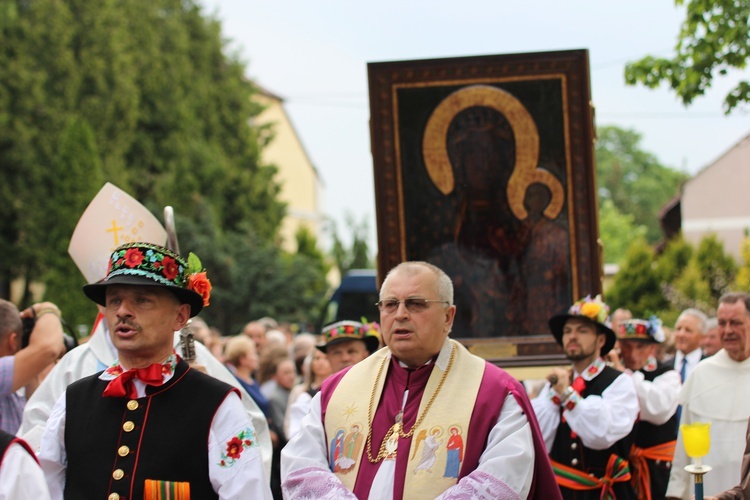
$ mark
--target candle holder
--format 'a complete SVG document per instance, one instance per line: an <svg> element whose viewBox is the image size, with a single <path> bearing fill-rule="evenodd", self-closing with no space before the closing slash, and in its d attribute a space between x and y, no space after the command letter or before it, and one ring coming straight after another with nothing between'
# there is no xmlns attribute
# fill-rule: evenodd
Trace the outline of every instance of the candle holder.
<svg viewBox="0 0 750 500"><path fill-rule="evenodd" d="M690 424L683 424L679 426L682 433L684 445L687 455L693 459L693 463L689 465L685 466L685 470L694 476L695 500L703 500L703 475L713 468L702 463L702 457L708 453L710 448L710 423L705 423L697 422Z"/></svg>

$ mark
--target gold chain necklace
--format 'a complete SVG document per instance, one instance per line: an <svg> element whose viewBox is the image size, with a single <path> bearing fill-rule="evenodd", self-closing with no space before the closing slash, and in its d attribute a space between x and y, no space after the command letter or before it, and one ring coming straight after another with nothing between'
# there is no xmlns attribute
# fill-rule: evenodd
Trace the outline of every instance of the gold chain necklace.
<svg viewBox="0 0 750 500"><path fill-rule="evenodd" d="M412 437L415 431L421 424L440 391L447 376L453 364L456 350L455 346L451 346L452 349L448 365L442 376L438 385L421 415L417 419L411 429L408 433L404 433L402 429L403 425L401 421L403 409L397 414L396 421L383 438L378 454L374 459L372 456L372 437L374 416L373 415L373 410L375 394L385 365L389 358L385 357L379 369L371 395L368 410L368 416L369 428L366 441L366 451L369 461L374 464L379 462L389 454L386 448L387 443L394 438L396 442L399 437L406 439ZM394 450L389 451L395 453L395 445Z"/></svg>

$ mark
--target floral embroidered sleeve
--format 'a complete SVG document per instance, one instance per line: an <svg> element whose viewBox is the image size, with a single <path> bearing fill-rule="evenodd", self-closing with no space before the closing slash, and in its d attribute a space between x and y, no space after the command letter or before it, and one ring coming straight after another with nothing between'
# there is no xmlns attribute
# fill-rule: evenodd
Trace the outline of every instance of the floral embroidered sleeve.
<svg viewBox="0 0 750 500"><path fill-rule="evenodd" d="M209 442L209 473L211 482L220 499L236 499L249 498L272 499L271 492L263 467L261 453L255 430L239 398L235 393L231 393L218 409L211 427Z"/></svg>

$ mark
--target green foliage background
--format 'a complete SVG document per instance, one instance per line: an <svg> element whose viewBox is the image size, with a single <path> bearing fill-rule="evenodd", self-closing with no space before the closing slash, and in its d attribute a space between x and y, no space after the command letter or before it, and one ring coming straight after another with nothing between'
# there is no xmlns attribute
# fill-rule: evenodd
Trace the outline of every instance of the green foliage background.
<svg viewBox="0 0 750 500"><path fill-rule="evenodd" d="M620 268L611 285L605 291L606 299L612 310L621 307L630 309L636 317L648 317L655 313L668 325L672 325L682 310L692 307L714 315L720 295L731 290L747 290L750 279L750 243L746 243L741 266L727 253L716 236L710 233L694 247L680 237L664 243L659 223L659 215L663 206L680 192L681 186L689 178L686 174L663 165L652 155L640 147L641 136L637 132L609 126L599 128L596 149L600 231L606 262L619 264Z"/></svg>
<svg viewBox="0 0 750 500"><path fill-rule="evenodd" d="M750 0L675 0L676 5L686 4L686 18L682 25L675 48L675 55L672 59L648 56L626 66L625 77L627 83L633 85L640 83L652 89L666 82L686 106L703 94L711 87L715 77L725 76L732 69L745 70L750 51ZM724 110L728 114L743 104L750 102L750 82L742 80L725 95Z"/></svg>
<svg viewBox="0 0 750 500"><path fill-rule="evenodd" d="M643 237L649 244L657 244L662 237L658 216L662 207L679 192L682 183L688 179L688 175L661 164L654 155L641 149L641 135L635 131L612 126L604 126L597 129L596 154L598 194L600 213L600 232L604 247L605 262L617 263L623 260L628 245Z"/></svg>
<svg viewBox="0 0 750 500"><path fill-rule="evenodd" d="M106 180L128 192L160 218L164 205L174 206L182 253L193 251L202 259L216 288L212 306L206 310L207 319L229 333L235 333L245 321L269 314L296 321L314 320L324 295L326 266L312 236L299 235L301 251L288 255L276 245L277 232L286 207L279 201L274 166L261 163L260 152L274 131L251 124L261 110L251 99L257 88L245 76L245 63L235 54L227 54L218 21L204 14L193 0L68 1L44 0L0 0L0 202L5 209L0 228L0 296L8 296L10 282L16 279L46 283L45 299L58 303L70 323L91 323L96 310L79 290L85 282L67 254L67 245L79 216ZM28 289L21 307L33 300Z"/></svg>
<svg viewBox="0 0 750 500"><path fill-rule="evenodd" d="M262 163L261 150L273 137L273 129L252 125L261 110L254 102L255 84L244 76L246 63L226 49L219 22L204 13L194 0L144 0L87 2L83 0L0 0L0 201L5 210L0 222L0 296L7 297L12 280L46 283L46 299L59 303L70 323L90 323L96 309L79 291L84 281L67 254L68 240L81 213L106 180L134 196L159 217L166 204L175 208L182 252L195 251L209 270L215 293L205 318L226 333L236 333L247 320L271 315L291 321L313 322L324 301L330 267L312 235L303 231L297 235L298 252L282 252L276 235L286 207L279 200L274 166ZM670 242L659 256L652 250L661 238L658 212L679 190L687 175L663 165L641 147L639 133L615 127L600 127L596 149L601 231L606 262L621 263L621 271L607 295L614 306L630 307L637 316L656 312L668 316L689 305L710 312L721 292L750 283L750 246L744 249L741 266L726 254L716 238L708 237L695 248L680 239ZM690 0L674 60L647 58L627 66L627 81L655 86L666 80L687 104L706 90L715 74L743 67L748 56L750 0ZM347 269L372 266L366 243L367 225L348 218L347 225L355 240L348 249L333 229L334 248L331 261L343 275ZM726 112L750 99L750 86L743 81L727 96ZM32 301L28 287L20 306Z"/></svg>

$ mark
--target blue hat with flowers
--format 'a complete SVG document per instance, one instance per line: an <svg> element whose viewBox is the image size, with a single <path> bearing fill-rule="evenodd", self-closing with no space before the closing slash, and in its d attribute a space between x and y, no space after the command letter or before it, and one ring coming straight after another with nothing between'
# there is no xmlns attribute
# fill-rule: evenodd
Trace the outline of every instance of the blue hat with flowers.
<svg viewBox="0 0 750 500"><path fill-rule="evenodd" d="M373 334L378 323L368 324L349 320L337 322L323 327L322 333L324 344L315 346L323 352L327 352L327 348L335 344L347 341L356 340L360 340L364 342L370 354L374 353L379 347L379 337ZM376 330L379 331L379 325Z"/></svg>
<svg viewBox="0 0 750 500"><path fill-rule="evenodd" d="M652 343L662 343L665 339L665 334L662 326L662 322L657 316L653 316L647 320L643 319L632 319L621 322L616 333L619 340L634 340Z"/></svg>
<svg viewBox="0 0 750 500"><path fill-rule="evenodd" d="M199 258L191 252L187 260L168 249L151 243L137 242L122 245L115 249L109 259L109 265L106 277L97 283L85 285L83 290L87 297L100 305L106 305L106 287L114 284L123 285L158 286L164 287L174 294L180 301L191 306L191 317L196 316L204 307L209 305L211 286Z"/></svg>
<svg viewBox="0 0 750 500"><path fill-rule="evenodd" d="M614 332L607 325L609 314L609 306L602 299L600 295L593 297L588 295L572 305L566 314L563 314L552 317L548 322L550 329L558 344L562 345L562 338L564 326L569 319L584 319L591 322L596 326L598 333L606 335L606 341L601 350L601 355L605 355L613 348L617 338Z"/></svg>

